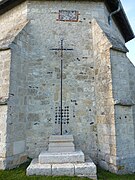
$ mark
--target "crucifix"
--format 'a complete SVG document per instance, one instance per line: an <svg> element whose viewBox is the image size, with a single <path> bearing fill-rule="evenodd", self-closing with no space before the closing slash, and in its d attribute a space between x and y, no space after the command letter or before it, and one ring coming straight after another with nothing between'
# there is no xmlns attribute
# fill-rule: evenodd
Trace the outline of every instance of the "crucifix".
<svg viewBox="0 0 135 180"><path fill-rule="evenodd" d="M63 97L63 57L64 51L71 51L74 49L70 48L64 48L63 41L65 40L61 39L61 43L60 46L61 44L60 48L54 48L49 50L58 51L60 51L61 55L61 66L60 70L61 74L60 87L61 87L60 90L61 88L60 93L60 107L61 105L60 112L60 117L61 131L61 136L63 133L63 112L62 114L63 108L63 101L62 103Z"/></svg>

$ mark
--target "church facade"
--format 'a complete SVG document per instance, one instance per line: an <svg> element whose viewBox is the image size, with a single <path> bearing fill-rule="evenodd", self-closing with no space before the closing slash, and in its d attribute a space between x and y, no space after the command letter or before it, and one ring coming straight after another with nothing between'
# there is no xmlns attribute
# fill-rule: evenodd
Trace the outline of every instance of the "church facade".
<svg viewBox="0 0 135 180"><path fill-rule="evenodd" d="M48 139L51 135L60 134L60 108L61 88L60 84L61 80L61 54L59 50L62 42L65 49L63 52L63 74L62 78L63 82L62 92L63 102L63 134L73 134L76 148L80 148L86 155L91 157L94 162L107 170L117 173L131 173L135 172L135 68L126 55L128 51L124 44L135 37L121 4L118 0L112 1L63 1L51 1L41 0L17 1L1 0L0 3L0 102L0 169L12 168L26 161L28 157L33 158L37 157L42 150L48 148Z"/></svg>

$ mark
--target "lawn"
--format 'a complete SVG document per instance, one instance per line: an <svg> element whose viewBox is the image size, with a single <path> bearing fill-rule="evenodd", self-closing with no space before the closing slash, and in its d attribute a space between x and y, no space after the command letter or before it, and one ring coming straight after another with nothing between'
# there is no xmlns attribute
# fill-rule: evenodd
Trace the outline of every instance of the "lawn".
<svg viewBox="0 0 135 180"><path fill-rule="evenodd" d="M0 180L91 180L87 178L71 177L49 177L37 176L27 177L26 174L25 176L26 168L28 165L28 163L26 163L22 165L18 168L11 170L0 171ZM98 180L135 180L135 174L133 175L116 175L111 173L98 168Z"/></svg>

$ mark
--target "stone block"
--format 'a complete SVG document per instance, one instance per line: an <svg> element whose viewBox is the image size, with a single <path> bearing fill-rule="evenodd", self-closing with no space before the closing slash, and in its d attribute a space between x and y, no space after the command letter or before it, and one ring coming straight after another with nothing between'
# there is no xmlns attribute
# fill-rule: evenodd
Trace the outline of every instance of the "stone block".
<svg viewBox="0 0 135 180"><path fill-rule="evenodd" d="M26 173L28 176L35 175L43 175L50 176L51 174L51 164L39 164L37 159L33 159L35 160L32 160L31 164L29 165L26 171Z"/></svg>
<svg viewBox="0 0 135 180"><path fill-rule="evenodd" d="M6 166L5 159L1 158L0 159L0 168L1 170L5 170L6 168Z"/></svg>
<svg viewBox="0 0 135 180"><path fill-rule="evenodd" d="M17 141L13 143L13 153L14 155L22 153L25 151L25 141Z"/></svg>
<svg viewBox="0 0 135 180"><path fill-rule="evenodd" d="M49 142L73 142L74 140L72 135L52 135L51 137L50 135Z"/></svg>
<svg viewBox="0 0 135 180"><path fill-rule="evenodd" d="M75 152L75 148L73 147L64 147L58 146L56 147L49 147L48 152Z"/></svg>
<svg viewBox="0 0 135 180"><path fill-rule="evenodd" d="M74 144L71 142L52 142L54 143L50 143L48 149L49 152L74 152L75 150Z"/></svg>
<svg viewBox="0 0 135 180"><path fill-rule="evenodd" d="M20 163L23 163L27 161L28 160L28 156L27 155L24 155L20 156Z"/></svg>
<svg viewBox="0 0 135 180"><path fill-rule="evenodd" d="M88 177L91 179L97 179L96 172L96 167L93 162L83 163L72 163L54 164L40 164L37 159L34 159L29 166L26 173L28 176L33 175L40 175L51 176L49 175L58 176L65 176L63 175L70 176Z"/></svg>
<svg viewBox="0 0 135 180"><path fill-rule="evenodd" d="M85 163L81 163L75 164L75 175L76 175L79 176L77 175L84 176L96 176L96 167L94 163L92 162L89 162Z"/></svg>
<svg viewBox="0 0 135 180"><path fill-rule="evenodd" d="M39 158L39 163L43 164L44 163L71 163L84 162L84 153L82 151L70 152L61 152L53 153L45 151L44 151L40 153Z"/></svg>
<svg viewBox="0 0 135 180"><path fill-rule="evenodd" d="M57 142L55 143L51 143L50 142L49 147L57 147L55 146L60 147L70 147L75 145L71 142Z"/></svg>
<svg viewBox="0 0 135 180"><path fill-rule="evenodd" d="M74 174L74 165L71 163L68 163L64 164L53 164L52 167L52 175L57 176L63 176L64 175L69 176L73 176Z"/></svg>
<svg viewBox="0 0 135 180"><path fill-rule="evenodd" d="M99 164L103 169L108 170L109 169L108 164L107 162L101 160L99 163Z"/></svg>
<svg viewBox="0 0 135 180"><path fill-rule="evenodd" d="M112 164L110 164L108 168L108 169L105 170L108 170L113 173L117 173L118 171L118 170L117 166L116 166ZM104 167L102 168L106 169ZM121 167L122 167L122 166L121 165Z"/></svg>

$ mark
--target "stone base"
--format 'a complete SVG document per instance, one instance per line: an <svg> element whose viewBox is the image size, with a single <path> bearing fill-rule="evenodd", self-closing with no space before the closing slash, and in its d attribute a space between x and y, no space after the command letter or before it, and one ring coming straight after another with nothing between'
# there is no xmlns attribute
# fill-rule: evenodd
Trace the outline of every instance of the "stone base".
<svg viewBox="0 0 135 180"><path fill-rule="evenodd" d="M62 163L73 163L84 162L85 160L84 153L82 151L68 152L61 152L57 153L59 152L54 153L46 151L44 151L40 153L39 158L39 163L42 164Z"/></svg>
<svg viewBox="0 0 135 180"><path fill-rule="evenodd" d="M38 159L34 159L31 163L27 169L27 175L29 176L34 175L51 176L72 176L87 177L91 179L96 180L97 178L96 172L96 168L95 164L91 161L92 162L78 163L72 163L54 164L40 164L38 161Z"/></svg>
<svg viewBox="0 0 135 180"><path fill-rule="evenodd" d="M48 153L49 152L73 152L75 151L75 147L73 142L74 140L72 135L51 135L49 139Z"/></svg>
<svg viewBox="0 0 135 180"><path fill-rule="evenodd" d="M49 146L48 151L42 151L39 156L38 159L34 159L31 163L27 169L27 175L36 175L55 176L73 176L88 177L92 179L96 179L97 178L96 173L96 167L94 163L89 158L88 162L85 162L85 158L84 154L81 150L79 151L75 151L75 147L73 142L74 140L72 135L62 135L64 136L58 135L51 135L49 139Z"/></svg>

